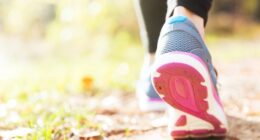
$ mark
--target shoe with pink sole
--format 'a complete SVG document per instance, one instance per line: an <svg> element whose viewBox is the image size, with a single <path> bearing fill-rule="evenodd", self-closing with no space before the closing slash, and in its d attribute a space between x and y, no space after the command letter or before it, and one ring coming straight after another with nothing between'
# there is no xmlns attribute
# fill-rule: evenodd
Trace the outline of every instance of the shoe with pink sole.
<svg viewBox="0 0 260 140"><path fill-rule="evenodd" d="M158 45L159 50L158 50L155 62L152 69L152 79L154 87L161 98L169 105L168 109L169 119L168 123L170 135L174 138L199 138L212 136L221 137L225 136L227 132L227 127L228 127L226 118L218 93L216 85L217 81L215 71L211 61L211 57L209 52L200 35L193 24L185 17L182 16L168 19L162 29L159 40Z"/></svg>

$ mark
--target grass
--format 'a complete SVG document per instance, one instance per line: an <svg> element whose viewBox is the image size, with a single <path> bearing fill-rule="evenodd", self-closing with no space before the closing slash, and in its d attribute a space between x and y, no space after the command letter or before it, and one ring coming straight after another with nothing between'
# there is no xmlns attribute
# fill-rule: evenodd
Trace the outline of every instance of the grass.
<svg viewBox="0 0 260 140"><path fill-rule="evenodd" d="M27 135L25 131L23 136L15 136L15 139L31 139L36 140L45 139L47 140L52 139L61 140L69 139L74 130L100 130L100 124L97 122L93 122L95 115L95 110L91 106L90 99L93 96L104 96L114 90L121 90L125 92L133 92L138 75L141 63L143 51L139 44L126 42L113 47L107 49L95 50L88 52L78 50L71 53L72 48L54 48L47 46L51 51L39 57L34 58L32 54L22 55L27 51L31 51L29 48L25 51L20 48L12 50L14 46L10 46L0 47L4 54L3 57L5 61L1 64L2 68L0 71L1 75L0 80L0 91L1 95L0 102L0 130L5 134L7 130L15 130L21 128L29 128L33 131ZM14 56L18 52L19 56ZM0 136L4 137L0 132ZM83 79L88 79L87 81Z"/></svg>

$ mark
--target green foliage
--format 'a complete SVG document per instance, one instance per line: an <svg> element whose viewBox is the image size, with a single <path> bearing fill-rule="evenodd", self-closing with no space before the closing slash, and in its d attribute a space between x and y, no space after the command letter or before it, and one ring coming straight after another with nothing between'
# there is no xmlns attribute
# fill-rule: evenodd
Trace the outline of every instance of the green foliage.
<svg viewBox="0 0 260 140"><path fill-rule="evenodd" d="M79 68L75 71L77 78L71 78L80 80L84 75L88 75L92 76L98 88L104 89L108 87L117 88L129 87L128 82L133 83L138 72L140 63L134 63L142 58L142 49L139 43L139 33L134 11L132 1L102 0L97 1L91 0L80 0L72 1L66 0L60 1L38 0L15 0L5 1L1 0L0 12L2 19L2 28L6 35L12 36L17 35L22 38L30 41L40 39L49 44L48 48L48 52L43 54L36 63L31 63L29 58L29 66L32 72L37 71L36 73L49 73L51 77L62 80L61 85L70 79L69 75L72 75L69 67ZM110 74L120 70L122 66L125 71L125 75L112 75ZM24 76L27 78L21 78L30 83L30 77ZM124 82L116 83L122 80L121 76L125 78ZM56 64L60 64L60 68L56 68ZM102 77L107 77L105 82ZM49 70L47 66L53 66ZM58 69L64 67L63 71ZM25 51L30 51L30 47ZM47 82L52 84L56 82ZM42 78L47 80L49 78Z"/></svg>

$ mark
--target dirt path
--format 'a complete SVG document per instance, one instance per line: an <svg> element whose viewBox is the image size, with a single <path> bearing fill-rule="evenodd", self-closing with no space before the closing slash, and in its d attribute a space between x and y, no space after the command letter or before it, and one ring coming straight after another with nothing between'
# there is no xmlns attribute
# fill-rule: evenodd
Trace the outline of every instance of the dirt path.
<svg viewBox="0 0 260 140"><path fill-rule="evenodd" d="M260 58L255 58L232 63L222 64L217 64L220 75L219 79L220 85L220 94L224 104L228 117L230 128L228 135L225 140L260 140L260 85L259 87L260 79L259 73L260 71ZM108 139L122 140L142 140L146 139L153 140L165 140L170 139L167 133L166 123L162 117L165 116L163 112L157 112L143 113L137 110L136 101L135 97L132 95L125 97L121 97L114 94L113 96L107 97L102 101L110 101L110 108L102 107L98 112L99 120L107 120L107 122L100 122L104 124L112 123L112 129L107 129L107 135Z"/></svg>

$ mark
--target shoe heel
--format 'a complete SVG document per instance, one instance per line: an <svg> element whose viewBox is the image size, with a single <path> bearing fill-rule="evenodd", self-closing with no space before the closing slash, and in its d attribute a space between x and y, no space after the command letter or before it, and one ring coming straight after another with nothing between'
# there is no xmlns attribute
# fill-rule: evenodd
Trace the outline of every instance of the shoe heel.
<svg viewBox="0 0 260 140"><path fill-rule="evenodd" d="M170 112L175 112L169 116L174 116L169 124L169 128L172 136L175 137L187 137L191 136L193 137L213 135L224 135L226 132L226 119L215 88L210 77L208 70L204 62L198 57L190 53L176 52L164 54L157 58L153 68L153 72L152 79L154 86L161 98L171 106Z"/></svg>

